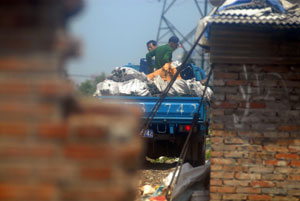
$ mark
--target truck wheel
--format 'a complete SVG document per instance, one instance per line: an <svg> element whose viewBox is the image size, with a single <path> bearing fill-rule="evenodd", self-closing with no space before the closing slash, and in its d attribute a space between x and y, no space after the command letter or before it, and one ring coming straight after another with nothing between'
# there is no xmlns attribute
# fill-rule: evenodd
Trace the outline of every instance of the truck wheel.
<svg viewBox="0 0 300 201"><path fill-rule="evenodd" d="M199 136L195 137L193 135L190 141L189 147L186 158L189 163L193 166L195 167L196 166L204 165L205 163L205 154L206 150L205 137L203 136Z"/></svg>

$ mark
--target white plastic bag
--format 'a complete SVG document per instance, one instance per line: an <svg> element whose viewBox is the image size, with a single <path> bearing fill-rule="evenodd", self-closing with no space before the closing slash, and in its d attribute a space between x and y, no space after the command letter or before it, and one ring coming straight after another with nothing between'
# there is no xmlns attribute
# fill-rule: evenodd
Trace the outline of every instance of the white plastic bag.
<svg viewBox="0 0 300 201"><path fill-rule="evenodd" d="M147 83L137 79L133 79L125 82L119 83L118 82L118 87L119 95L127 95L142 96L146 96L150 95L150 93L148 89Z"/></svg>
<svg viewBox="0 0 300 201"><path fill-rule="evenodd" d="M147 82L148 80L147 76L142 72L140 72L132 68L128 67L116 67L112 72L107 78L108 79L118 82L122 82L132 80L132 79L136 79L140 80L144 82Z"/></svg>

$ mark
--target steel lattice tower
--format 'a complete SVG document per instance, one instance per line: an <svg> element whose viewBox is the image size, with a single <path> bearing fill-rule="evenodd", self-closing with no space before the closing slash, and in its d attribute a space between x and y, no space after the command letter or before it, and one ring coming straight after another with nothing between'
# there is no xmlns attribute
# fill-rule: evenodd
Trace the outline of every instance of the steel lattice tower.
<svg viewBox="0 0 300 201"><path fill-rule="evenodd" d="M158 43L166 43L171 35L175 35L179 37L181 40L182 47L185 52L189 51L193 44L197 26L195 23L195 27L189 32L185 35L169 20L168 15L167 15L170 10L173 7L177 0L163 0L163 6L159 24L157 35L156 39ZM199 19L205 17L208 13L209 6L211 7L209 4L208 0L192 0L194 3L196 8L199 13ZM196 63L199 65L204 66L204 53L201 48L196 48L193 58L195 60L200 61Z"/></svg>

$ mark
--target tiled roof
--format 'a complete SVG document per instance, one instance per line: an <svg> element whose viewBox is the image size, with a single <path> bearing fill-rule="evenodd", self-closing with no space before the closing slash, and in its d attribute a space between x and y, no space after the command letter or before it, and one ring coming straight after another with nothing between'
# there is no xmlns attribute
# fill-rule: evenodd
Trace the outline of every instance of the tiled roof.
<svg viewBox="0 0 300 201"><path fill-rule="evenodd" d="M272 7L263 3L259 3L251 4L239 5L239 6L227 8L227 9L217 12L217 15L210 17L209 21L212 23L225 24L229 23L230 24L257 24L268 25L266 24L284 27L289 27L300 28L300 9L298 5L293 6L293 8L289 9L286 13L282 13L278 11Z"/></svg>

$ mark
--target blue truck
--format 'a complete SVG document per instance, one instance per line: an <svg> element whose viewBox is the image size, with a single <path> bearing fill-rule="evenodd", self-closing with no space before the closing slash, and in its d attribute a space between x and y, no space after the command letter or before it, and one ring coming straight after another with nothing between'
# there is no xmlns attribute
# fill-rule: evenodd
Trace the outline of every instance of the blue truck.
<svg viewBox="0 0 300 201"><path fill-rule="evenodd" d="M151 158L156 158L162 156L175 157L179 156L187 136L191 128L192 120L194 116L195 112L197 112L201 98L199 97L166 97L159 108L158 111L153 120L150 124L148 129L142 134L145 140L146 148L146 155ZM208 133L209 119L210 105L207 100L203 100L203 103L199 111L199 118L196 127L193 128L190 144L186 159L194 166L205 164L205 152L206 148L205 143L205 138ZM160 97L116 96L113 97L109 96L98 97L103 100L108 99L118 99L122 100L122 104L133 104L139 106L144 113L143 117L145 120ZM197 73L199 73L198 69L194 66L192 71L180 73L182 77L191 76L195 76L198 80L205 78ZM134 66L135 69L138 69L138 66Z"/></svg>

